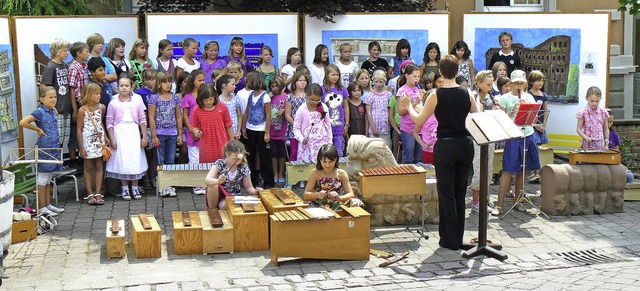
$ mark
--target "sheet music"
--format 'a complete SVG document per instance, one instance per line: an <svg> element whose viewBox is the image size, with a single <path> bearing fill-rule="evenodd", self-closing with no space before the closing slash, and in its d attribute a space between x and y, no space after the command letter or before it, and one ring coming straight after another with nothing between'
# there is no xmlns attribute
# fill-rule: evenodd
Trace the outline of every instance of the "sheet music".
<svg viewBox="0 0 640 291"><path fill-rule="evenodd" d="M524 136L520 128L519 129L504 111L498 110L492 110L490 111L485 111L489 114L494 117L501 127L506 133L510 138L520 138Z"/></svg>
<svg viewBox="0 0 640 291"><path fill-rule="evenodd" d="M315 218L324 217L332 217L335 215L323 208L308 208L306 209L305 209L311 216Z"/></svg>
<svg viewBox="0 0 640 291"><path fill-rule="evenodd" d="M492 142L496 142L516 138L523 138L523 133L522 132L507 115L507 114L500 110L488 110L488 111L476 113L470 113L466 121L466 128L478 144L486 144Z"/></svg>

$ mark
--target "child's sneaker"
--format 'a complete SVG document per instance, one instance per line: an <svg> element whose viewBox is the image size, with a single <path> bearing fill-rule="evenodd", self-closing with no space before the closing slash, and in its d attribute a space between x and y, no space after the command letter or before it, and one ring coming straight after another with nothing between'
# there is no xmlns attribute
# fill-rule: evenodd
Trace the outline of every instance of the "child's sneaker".
<svg viewBox="0 0 640 291"><path fill-rule="evenodd" d="M172 187L167 187L166 190L169 197L175 197L177 196L176 189Z"/></svg>
<svg viewBox="0 0 640 291"><path fill-rule="evenodd" d="M205 188L201 187L194 187L193 190L193 194L196 195L204 195L206 192Z"/></svg>
<svg viewBox="0 0 640 291"><path fill-rule="evenodd" d="M123 190L122 195L122 199L126 201L130 201L131 199L130 191L128 190Z"/></svg>
<svg viewBox="0 0 640 291"><path fill-rule="evenodd" d="M65 209L64 208L56 207L50 204L51 205L47 205L46 208L52 211L57 213L61 213L65 211Z"/></svg>
<svg viewBox="0 0 640 291"><path fill-rule="evenodd" d="M285 179L283 176L282 178L278 178L277 182L280 183L285 183Z"/></svg>
<svg viewBox="0 0 640 291"><path fill-rule="evenodd" d="M135 190L132 190L133 195L133 199L138 200L142 198L141 194L140 193L137 189L133 189Z"/></svg>
<svg viewBox="0 0 640 291"><path fill-rule="evenodd" d="M479 213L479 201L474 201L473 200L472 205L471 211L474 213Z"/></svg>
<svg viewBox="0 0 640 291"><path fill-rule="evenodd" d="M52 211L46 207L42 207L44 208L39 209L39 215L44 215L57 216L60 214Z"/></svg>

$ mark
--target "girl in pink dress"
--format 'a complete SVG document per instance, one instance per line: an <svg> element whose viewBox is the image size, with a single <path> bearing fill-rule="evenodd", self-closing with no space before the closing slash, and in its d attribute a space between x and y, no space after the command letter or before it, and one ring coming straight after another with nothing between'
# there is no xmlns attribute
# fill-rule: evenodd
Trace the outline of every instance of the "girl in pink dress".
<svg viewBox="0 0 640 291"><path fill-rule="evenodd" d="M601 98L601 91L597 86L593 86L588 89L585 99L586 98L588 105L576 114L578 120L577 127L577 132L583 139L582 148L589 149L604 149L608 148L609 138L609 129L607 125L608 112L603 108L598 106Z"/></svg>
<svg viewBox="0 0 640 291"><path fill-rule="evenodd" d="M313 84L308 87L307 94L308 97L306 102L300 106L294 119L294 124L293 128L294 134L299 143L298 154L298 159L307 163L312 163L317 157L318 151L322 145L332 143L333 136L329 118L327 113L329 109L325 104L321 103L322 89L318 84Z"/></svg>

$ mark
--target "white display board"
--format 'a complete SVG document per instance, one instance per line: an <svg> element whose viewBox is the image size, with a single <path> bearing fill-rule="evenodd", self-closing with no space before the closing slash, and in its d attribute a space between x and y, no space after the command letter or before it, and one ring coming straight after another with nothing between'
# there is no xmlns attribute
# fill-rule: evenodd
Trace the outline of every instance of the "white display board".
<svg viewBox="0 0 640 291"><path fill-rule="evenodd" d="M18 119L15 86L15 76L13 66L13 54L10 37L10 21L9 17L0 16L0 21L0 102L0 125L2 129L2 136L0 140L2 143L1 149L2 159L1 163L3 163L5 158L8 156L10 149L18 147Z"/></svg>
<svg viewBox="0 0 640 291"><path fill-rule="evenodd" d="M86 42L87 37L93 33L100 33L104 38L106 42L115 37L121 38L128 44L132 44L138 37L138 16L84 16L80 17L14 17L14 43L17 52L19 75L18 81L19 87L19 101L22 107L21 116L27 116L36 109L38 104L38 91L36 85L36 62L34 45L48 45L57 38L65 39L72 43L78 41ZM23 147L30 147L34 145L37 139L37 134L30 130L23 130ZM42 51L48 56L50 51Z"/></svg>
<svg viewBox="0 0 640 291"><path fill-rule="evenodd" d="M411 48L411 57L419 66L423 61L424 50L429 42L435 42L439 45L442 55L447 55L449 48L449 13L369 13L363 14L350 13L334 17L335 23L325 22L316 18L306 16L304 26L305 40L304 53L306 65L310 65L314 58L314 50L317 45L322 43L329 47L329 55L331 64L339 59L339 47L341 43L352 43L352 59L360 65L369 57L368 48L368 43L375 40L381 44L382 50L381 57L388 60L395 55L396 45L399 39L405 38L409 41Z"/></svg>
<svg viewBox="0 0 640 291"><path fill-rule="evenodd" d="M534 69L542 70L546 77L545 90L550 96L547 132L551 140L570 140L578 136L576 132L576 112L588 105L585 97L588 87L598 86L603 93L600 105L606 107L608 87L609 32L610 18L608 13L580 14L516 14L482 13L482 14L464 14L464 40L469 46L477 70L484 70L491 54L500 49L498 37L502 31L509 32L513 35L513 48L521 57L526 73Z"/></svg>
<svg viewBox="0 0 640 291"><path fill-rule="evenodd" d="M243 38L246 54L249 60L255 63L259 54L259 50L262 45L268 45L273 51L274 57L271 63L280 68L285 64L287 50L291 47L299 47L298 22L298 14L292 13L271 13L249 14L236 13L230 14L219 13L209 14L146 14L146 30L149 43L149 54L155 57L157 53L159 40L168 39L174 43L174 57L183 50L176 46L188 37L194 38L199 43L196 59L200 58L206 42L213 40L219 42L219 57L227 57L231 38L238 36Z"/></svg>

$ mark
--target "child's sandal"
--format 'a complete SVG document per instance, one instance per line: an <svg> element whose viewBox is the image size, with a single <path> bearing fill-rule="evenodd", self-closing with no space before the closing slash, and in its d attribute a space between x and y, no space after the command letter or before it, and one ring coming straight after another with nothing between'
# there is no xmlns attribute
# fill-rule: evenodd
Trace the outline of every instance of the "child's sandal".
<svg viewBox="0 0 640 291"><path fill-rule="evenodd" d="M97 203L97 201L94 194L89 194L85 199L89 200L88 201L88 204L91 205L96 205Z"/></svg>
<svg viewBox="0 0 640 291"><path fill-rule="evenodd" d="M97 205L104 205L105 202L103 198L104 196L101 194L96 194L94 195Z"/></svg>

